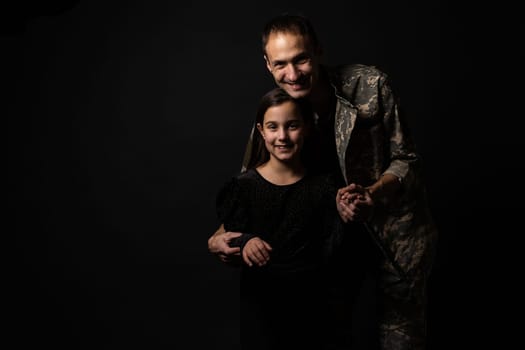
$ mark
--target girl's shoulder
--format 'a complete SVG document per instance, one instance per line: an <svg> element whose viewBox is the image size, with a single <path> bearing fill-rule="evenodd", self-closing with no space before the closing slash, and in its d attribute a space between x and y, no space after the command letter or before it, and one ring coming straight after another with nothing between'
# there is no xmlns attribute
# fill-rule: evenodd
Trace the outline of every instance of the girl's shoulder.
<svg viewBox="0 0 525 350"><path fill-rule="evenodd" d="M237 175L234 179L238 184L239 185L251 185L255 183L260 180L260 176L256 170L254 169L249 169L244 171Z"/></svg>

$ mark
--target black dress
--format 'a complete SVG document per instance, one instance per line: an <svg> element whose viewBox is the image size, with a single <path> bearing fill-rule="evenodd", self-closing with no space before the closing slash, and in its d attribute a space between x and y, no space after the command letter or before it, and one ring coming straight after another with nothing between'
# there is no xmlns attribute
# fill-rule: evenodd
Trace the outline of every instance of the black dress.
<svg viewBox="0 0 525 350"><path fill-rule="evenodd" d="M256 236L268 242L273 247L269 263L263 267L249 267L243 263L241 273L241 343L243 349L320 349L326 323L326 298L327 289L324 268L342 236L342 224L335 207L335 185L328 175L307 175L295 183L288 185L276 185L267 181L253 168L227 182L217 195L217 209L219 218L227 231L244 232L237 244L242 248L248 240Z"/></svg>

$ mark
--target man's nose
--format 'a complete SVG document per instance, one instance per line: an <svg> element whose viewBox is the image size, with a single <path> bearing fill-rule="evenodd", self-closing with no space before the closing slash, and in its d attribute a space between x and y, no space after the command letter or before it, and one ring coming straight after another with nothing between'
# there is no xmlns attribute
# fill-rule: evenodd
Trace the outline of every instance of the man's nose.
<svg viewBox="0 0 525 350"><path fill-rule="evenodd" d="M287 77L288 80L294 82L297 80L300 74L299 70L295 65L290 63L291 64L288 64L286 73Z"/></svg>

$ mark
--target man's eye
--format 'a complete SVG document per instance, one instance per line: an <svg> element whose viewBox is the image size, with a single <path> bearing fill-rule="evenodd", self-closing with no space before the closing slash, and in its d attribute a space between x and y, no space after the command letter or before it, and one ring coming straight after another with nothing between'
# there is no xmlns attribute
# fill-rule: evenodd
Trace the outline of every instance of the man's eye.
<svg viewBox="0 0 525 350"><path fill-rule="evenodd" d="M293 60L293 63L296 65L300 65L305 64L309 62L310 62L311 59L312 58L307 55L301 55L297 57Z"/></svg>

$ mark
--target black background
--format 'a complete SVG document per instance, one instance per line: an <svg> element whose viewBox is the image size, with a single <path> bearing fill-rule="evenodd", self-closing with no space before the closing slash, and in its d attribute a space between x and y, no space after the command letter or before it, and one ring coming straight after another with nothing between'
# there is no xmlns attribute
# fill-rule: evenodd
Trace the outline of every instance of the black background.
<svg viewBox="0 0 525 350"><path fill-rule="evenodd" d="M523 56L521 32L507 28L513 21L493 6L460 9L443 1L413 3L406 1L312 1L267 1L261 2L130 2L50 1L37 5L26 4L2 8L3 97L7 127L7 206L4 232L7 261L4 282L7 328L15 349L37 344L70 349L161 348L196 348L235 349L238 343L237 272L225 266L207 252L207 239L218 225L214 212L214 195L222 182L237 172L258 99L273 83L262 58L259 34L266 19L283 11L298 11L310 16L325 47L325 63L359 62L376 65L389 73L407 114L424 163L431 206L441 234L435 268L430 280L429 323L430 349L448 349L510 342L511 327L508 315L514 313L516 276L510 269L521 256L514 253L522 195L523 139L519 129L524 109L511 107L524 91L517 89Z"/></svg>

